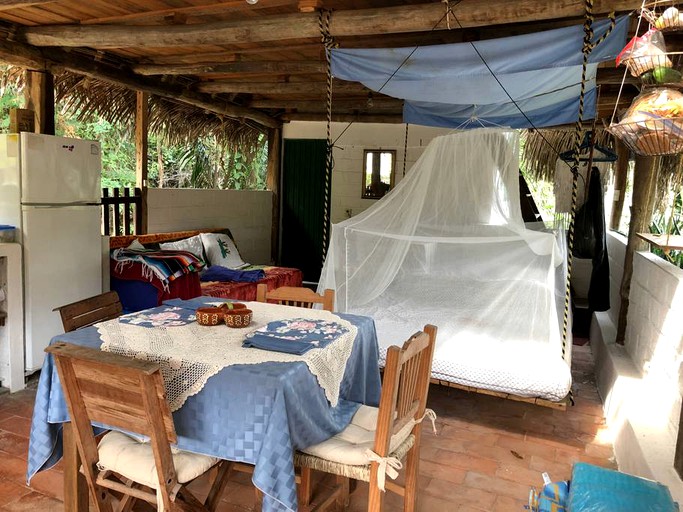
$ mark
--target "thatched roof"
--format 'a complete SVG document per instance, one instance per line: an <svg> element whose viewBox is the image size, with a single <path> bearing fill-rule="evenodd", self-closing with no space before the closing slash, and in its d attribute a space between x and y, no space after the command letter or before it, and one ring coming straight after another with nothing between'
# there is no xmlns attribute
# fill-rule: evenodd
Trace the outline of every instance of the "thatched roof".
<svg viewBox="0 0 683 512"><path fill-rule="evenodd" d="M214 136L225 147L233 149L239 148L243 153L250 153L258 144L262 131L252 124L229 118L182 103L151 95L149 129L171 144L189 142L205 136ZM66 72L55 77L56 100L71 113L81 120L99 116L113 123L133 124L136 105L136 91L98 80Z"/></svg>
<svg viewBox="0 0 683 512"><path fill-rule="evenodd" d="M532 177L554 183L556 162L560 153L572 149L574 142L574 130L560 130L544 129L542 130L525 132L523 139L523 149L521 157L521 164ZM671 200L669 195L670 191L680 190L683 185L683 158L679 155L659 157L655 167L658 174L656 200L660 208L666 208ZM606 130L599 128L596 132L596 142L605 147L614 148L614 142L612 137Z"/></svg>

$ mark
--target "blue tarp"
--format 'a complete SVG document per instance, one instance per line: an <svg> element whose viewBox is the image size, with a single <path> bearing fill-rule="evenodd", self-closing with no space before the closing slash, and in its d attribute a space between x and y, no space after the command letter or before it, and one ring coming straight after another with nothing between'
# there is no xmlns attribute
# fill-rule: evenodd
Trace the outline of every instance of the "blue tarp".
<svg viewBox="0 0 683 512"><path fill-rule="evenodd" d="M472 128L495 125L525 128L531 127L515 104L530 118L535 127L560 125L575 122L577 118L581 75L583 32L582 26L573 26L543 32L477 42L392 49L335 49L331 51L332 74L337 78L360 82L374 91L405 100L404 122L434 126ZM595 117L596 97L595 77L598 63L613 60L625 45L629 23L629 16L618 17L614 30L590 55L586 87L588 93L584 120ZM595 40L603 35L609 24L608 19L594 23Z"/></svg>

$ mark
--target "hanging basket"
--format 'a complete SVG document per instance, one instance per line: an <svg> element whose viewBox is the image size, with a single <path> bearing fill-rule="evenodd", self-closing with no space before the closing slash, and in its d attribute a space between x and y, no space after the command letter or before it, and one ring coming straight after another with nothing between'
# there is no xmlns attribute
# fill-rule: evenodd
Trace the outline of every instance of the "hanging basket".
<svg viewBox="0 0 683 512"><path fill-rule="evenodd" d="M683 87L683 52L668 52L654 55L641 56L622 60L633 77L637 77L641 80L641 84L645 87L660 87L664 86L675 87Z"/></svg>
<svg viewBox="0 0 683 512"><path fill-rule="evenodd" d="M680 2L668 0L656 0L645 3L641 12L642 16L649 22L651 26L663 32L683 31L683 7Z"/></svg>
<svg viewBox="0 0 683 512"><path fill-rule="evenodd" d="M609 126L608 131L623 141L631 150L640 155L649 156L678 154L683 152L683 117L676 118L663 118L634 122L623 122Z"/></svg>

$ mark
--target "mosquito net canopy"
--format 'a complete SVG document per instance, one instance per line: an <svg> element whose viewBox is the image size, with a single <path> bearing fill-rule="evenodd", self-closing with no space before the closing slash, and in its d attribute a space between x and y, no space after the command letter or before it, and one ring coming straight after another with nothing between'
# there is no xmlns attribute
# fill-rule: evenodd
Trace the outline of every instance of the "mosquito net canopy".
<svg viewBox="0 0 683 512"><path fill-rule="evenodd" d="M507 364L505 353L513 356L523 345L538 353L556 354L561 361L562 343L561 329L564 282L564 237L556 232L543 229L529 229L522 220L519 192L519 135L514 130L485 128L442 136L434 139L397 187L365 212L331 227L330 245L318 289L336 289L337 311L370 315L375 319L381 344L393 344L403 341L427 322L439 326L435 359L453 351L453 344L466 344L468 356L490 357L492 349L501 355L501 364Z"/></svg>

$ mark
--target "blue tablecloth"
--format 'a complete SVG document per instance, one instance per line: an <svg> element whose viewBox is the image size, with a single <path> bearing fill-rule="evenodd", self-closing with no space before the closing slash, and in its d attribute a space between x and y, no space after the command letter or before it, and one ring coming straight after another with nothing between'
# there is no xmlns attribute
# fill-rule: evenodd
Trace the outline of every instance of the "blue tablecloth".
<svg viewBox="0 0 683 512"><path fill-rule="evenodd" d="M269 363L229 366L208 380L202 391L189 399L173 416L178 436L178 447L184 450L254 464L253 482L264 494L263 511L297 510L297 503L293 451L321 442L342 430L350 421L359 404L379 405L380 379L378 367L378 344L373 320L367 317L339 314L359 329L340 389L340 399L337 407L331 407L317 381L304 363ZM52 357L48 355L45 360L38 387L30 435L27 480L39 471L52 467L62 456L62 423L70 419ZM98 348L101 344L96 328L91 327L54 337L51 342L61 341ZM192 310L216 299L208 296L184 301L175 299L166 303Z"/></svg>

